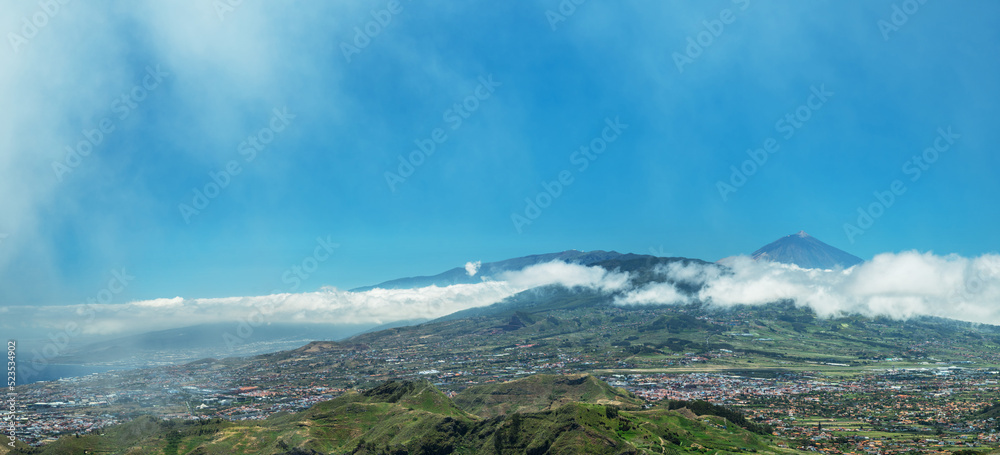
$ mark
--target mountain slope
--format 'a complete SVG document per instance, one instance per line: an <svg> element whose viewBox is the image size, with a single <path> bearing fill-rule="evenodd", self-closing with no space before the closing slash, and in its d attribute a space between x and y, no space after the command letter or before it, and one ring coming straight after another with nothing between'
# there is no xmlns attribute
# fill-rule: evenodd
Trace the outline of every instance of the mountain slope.
<svg viewBox="0 0 1000 455"><path fill-rule="evenodd" d="M439 286L447 286L457 284L468 284L481 282L485 278L494 278L501 273L509 271L517 271L529 266L558 260L573 263L588 265L603 261L636 255L598 250L587 252L572 250L562 252L534 255L481 264L476 274L470 276L465 267L457 267L436 275L399 278L374 285L351 289L352 292L361 292L376 288L389 289L401 289L422 287L434 285Z"/></svg>
<svg viewBox="0 0 1000 455"><path fill-rule="evenodd" d="M803 231L783 237L755 251L751 256L756 261L770 261L797 265L803 268L818 268L823 269L846 268L861 263L862 259L827 244L809 235Z"/></svg>
<svg viewBox="0 0 1000 455"><path fill-rule="evenodd" d="M603 292L581 289L571 289L558 285L550 285L529 289L487 306L470 308L446 315L431 322L435 322L485 316L512 315L518 311L537 312L556 310L571 310L577 308L600 307L609 303L609 296ZM646 255L624 254L616 258L595 262L588 265L601 267L611 272L627 272L631 274L631 285L636 287L653 282L669 282L682 292L689 295L695 294L702 285L673 279L656 272L657 267L673 264L684 265L710 265L711 263L697 259L678 257L658 257Z"/></svg>

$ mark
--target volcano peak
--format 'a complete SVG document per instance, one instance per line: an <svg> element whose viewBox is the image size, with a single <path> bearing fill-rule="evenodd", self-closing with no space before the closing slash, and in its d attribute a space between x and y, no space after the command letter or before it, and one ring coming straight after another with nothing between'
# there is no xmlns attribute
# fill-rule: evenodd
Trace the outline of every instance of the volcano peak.
<svg viewBox="0 0 1000 455"><path fill-rule="evenodd" d="M862 259L827 244L807 234L803 229L797 233L785 236L757 250L751 255L754 260L761 261L770 261L796 265L805 268L819 268L823 269L846 268L861 263Z"/></svg>

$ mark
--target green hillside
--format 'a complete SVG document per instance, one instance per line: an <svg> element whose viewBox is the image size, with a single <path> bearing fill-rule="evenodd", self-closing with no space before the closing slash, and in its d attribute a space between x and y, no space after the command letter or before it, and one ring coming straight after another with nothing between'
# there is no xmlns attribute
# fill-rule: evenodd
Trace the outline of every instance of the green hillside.
<svg viewBox="0 0 1000 455"><path fill-rule="evenodd" d="M486 418L510 414L551 410L573 402L589 403L632 408L639 408L643 402L626 391L614 388L590 375L578 374L576 375L537 375L502 383L482 385L467 388L455 397L455 404L470 413Z"/></svg>
<svg viewBox="0 0 1000 455"><path fill-rule="evenodd" d="M770 436L756 435L717 415L697 416L688 409L672 410L667 405L641 411L638 400L588 375L541 375L501 384L482 386L464 391L458 405L427 381L391 381L362 392L350 392L297 413L280 413L262 421L235 422L220 420L181 421L144 417L104 429L98 434L63 437L40 448L17 448L11 454L72 454L95 453L122 454L267 454L290 455L319 454L535 454L706 453L737 453L748 450L763 453L784 453L770 446ZM476 411L481 417L462 410L462 406ZM506 402L499 396L516 397Z"/></svg>

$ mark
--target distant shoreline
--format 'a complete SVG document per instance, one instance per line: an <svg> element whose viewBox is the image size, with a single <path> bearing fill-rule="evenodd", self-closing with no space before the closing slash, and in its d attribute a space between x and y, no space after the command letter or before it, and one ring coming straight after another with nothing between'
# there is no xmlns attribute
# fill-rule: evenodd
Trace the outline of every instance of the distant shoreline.
<svg viewBox="0 0 1000 455"><path fill-rule="evenodd" d="M110 365L67 364L47 364L44 368L34 373L30 378L26 379L19 375L17 384L24 385L40 382L55 381L64 378L74 378L86 376L96 373L102 373L114 370L123 370L132 369L126 367Z"/></svg>

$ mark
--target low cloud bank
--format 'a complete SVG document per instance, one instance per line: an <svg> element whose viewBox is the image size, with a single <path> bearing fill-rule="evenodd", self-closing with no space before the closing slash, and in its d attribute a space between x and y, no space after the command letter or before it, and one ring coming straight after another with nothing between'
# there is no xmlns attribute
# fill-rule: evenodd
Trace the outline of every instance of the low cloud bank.
<svg viewBox="0 0 1000 455"><path fill-rule="evenodd" d="M649 304L673 304L700 301L722 306L741 304L757 305L782 300L794 300L799 306L808 306L821 316L831 316L846 313L887 316L900 319L923 315L944 317L973 322L1000 324L1000 255L990 254L974 258L967 258L954 255L940 256L930 253L905 252L881 254L869 261L845 270L804 269L791 265L769 262L757 262L745 256L728 259L725 265L672 264L656 269L659 274L670 281L702 285L696 294L686 294L670 283L653 283L624 293L616 297L616 303L624 305Z"/></svg>
<svg viewBox="0 0 1000 455"><path fill-rule="evenodd" d="M75 324L70 332L85 335L115 335L183 327L197 324L234 322L263 317L264 323L381 324L404 320L441 317L461 310L493 304L519 292L538 286L559 285L605 291L621 289L628 284L628 275L575 264L554 262L530 266L520 271L504 273L502 280L488 280L474 284L461 284L441 287L433 286L410 289L374 289L362 292L341 291L335 288L325 288L316 292L279 294L260 296L194 299L178 297L129 302L124 304L105 304L29 307L4 307L4 312L11 313L11 320L20 321L22 327L53 331L66 331L67 324Z"/></svg>
<svg viewBox="0 0 1000 455"><path fill-rule="evenodd" d="M993 254L972 258L909 252L876 256L873 260L845 270L803 269L795 266L768 262L758 263L747 257L732 258L725 264L674 263L657 267L656 273L668 281L635 286L629 273L560 262L537 264L478 283L405 289L375 289L357 293L328 287L316 292L205 299L167 298L116 304L2 308L5 321L19 321L20 328L42 333L66 330L67 324L75 324L73 331L85 335L113 335L181 327L198 324L240 321L263 314L263 323L379 324L405 320L440 317L465 309L493 304L524 290L540 286L553 285L604 292L618 305L678 304L700 302L723 306L742 304L755 305L793 299L797 305L810 307L821 316L856 313L904 318L926 315L1000 325L1000 255Z"/></svg>
<svg viewBox="0 0 1000 455"><path fill-rule="evenodd" d="M265 323L379 324L411 319L440 317L463 309L494 303L518 291L505 282L485 282L474 284L462 284L443 287L432 286L413 289L374 289L363 292L352 292L326 288L316 292L279 294L259 296L195 299L177 297L133 302L122 304L106 304L34 307L12 307L11 312L20 313L40 327L60 330L68 323L78 324L83 335L110 335L129 332L158 330L207 323L232 322L263 317Z"/></svg>

